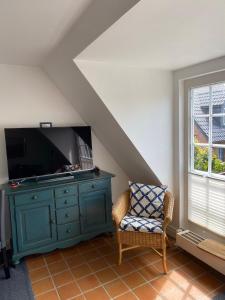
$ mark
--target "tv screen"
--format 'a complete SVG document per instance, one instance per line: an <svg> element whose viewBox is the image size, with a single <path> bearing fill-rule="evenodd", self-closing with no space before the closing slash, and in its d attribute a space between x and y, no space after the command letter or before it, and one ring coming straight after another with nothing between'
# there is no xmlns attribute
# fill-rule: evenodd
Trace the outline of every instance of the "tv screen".
<svg viewBox="0 0 225 300"><path fill-rule="evenodd" d="M40 128L15 128L5 129L6 150L7 154L9 180L13 180L25 178L56 174L67 172L67 173L93 169L92 147L91 132L91 127L87 126L82 126L78 127L62 127Z"/></svg>

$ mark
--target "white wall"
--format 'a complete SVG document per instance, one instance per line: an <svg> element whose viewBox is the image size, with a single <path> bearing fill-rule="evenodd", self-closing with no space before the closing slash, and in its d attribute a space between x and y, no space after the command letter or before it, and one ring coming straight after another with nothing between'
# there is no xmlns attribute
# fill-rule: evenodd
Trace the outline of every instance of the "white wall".
<svg viewBox="0 0 225 300"><path fill-rule="evenodd" d="M74 108L71 103L67 101L47 76L40 68L10 65L0 65L0 105L1 109L0 128L0 184L8 180L4 135L4 127L21 127L38 126L41 121L49 121L58 126L75 125L82 125L84 122ZM94 163L102 169L113 173L117 176L113 180L113 199L115 200L118 195L122 191L127 188L127 182L128 178L124 172L119 166L93 133L93 147Z"/></svg>
<svg viewBox="0 0 225 300"><path fill-rule="evenodd" d="M169 186L170 190L173 190L173 109L172 80L172 72L139 68L130 68L97 62L84 61L77 59L75 62L83 73L86 78L122 128L161 182Z"/></svg>

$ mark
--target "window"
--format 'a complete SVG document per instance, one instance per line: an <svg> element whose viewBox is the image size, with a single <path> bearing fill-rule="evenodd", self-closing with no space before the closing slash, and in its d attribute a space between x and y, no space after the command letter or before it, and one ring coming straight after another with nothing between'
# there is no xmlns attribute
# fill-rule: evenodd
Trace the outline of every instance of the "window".
<svg viewBox="0 0 225 300"><path fill-rule="evenodd" d="M215 178L225 179L225 123L224 125L225 115L224 107L225 105L225 83L210 85L191 89L191 130L191 172Z"/></svg>
<svg viewBox="0 0 225 300"><path fill-rule="evenodd" d="M191 108L190 110L191 114L189 121L190 134L189 139L190 143L189 160L188 193L188 220L205 228L215 233L225 236L225 121L225 83L214 84L198 87L194 87L189 90L189 101Z"/></svg>

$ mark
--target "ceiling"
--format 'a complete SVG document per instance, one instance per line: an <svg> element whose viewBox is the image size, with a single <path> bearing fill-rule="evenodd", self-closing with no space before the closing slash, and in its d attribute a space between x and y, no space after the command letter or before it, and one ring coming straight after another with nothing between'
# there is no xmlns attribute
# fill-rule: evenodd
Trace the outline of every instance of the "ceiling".
<svg viewBox="0 0 225 300"><path fill-rule="evenodd" d="M79 55L76 59L91 61L98 61L129 66L174 70L225 55L225 0L142 0L123 16L96 40Z"/></svg>
<svg viewBox="0 0 225 300"><path fill-rule="evenodd" d="M19 0L0 0L0 63L9 64L39 65L44 58L57 44L70 27L79 17L92 0Z"/></svg>

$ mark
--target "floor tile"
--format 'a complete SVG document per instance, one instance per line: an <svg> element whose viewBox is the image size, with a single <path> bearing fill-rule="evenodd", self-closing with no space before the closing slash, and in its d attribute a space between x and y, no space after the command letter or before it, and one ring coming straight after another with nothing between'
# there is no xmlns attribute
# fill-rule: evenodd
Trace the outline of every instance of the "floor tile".
<svg viewBox="0 0 225 300"><path fill-rule="evenodd" d="M201 286L201 285L196 282L192 282L189 287L187 291L187 295L191 297L193 300L193 298L197 300L206 300L207 298L210 299L210 297L208 297L208 290L207 290Z"/></svg>
<svg viewBox="0 0 225 300"><path fill-rule="evenodd" d="M180 270L184 271L186 273L193 278L194 278L205 272L205 270L198 264L194 262L190 262L180 268Z"/></svg>
<svg viewBox="0 0 225 300"><path fill-rule="evenodd" d="M145 282L144 278L137 272L134 272L130 274L123 277L123 281L132 289Z"/></svg>
<svg viewBox="0 0 225 300"><path fill-rule="evenodd" d="M77 280L77 282L83 292L87 291L88 290L93 289L99 286L100 284L96 276L94 275L90 275L88 276L87 276L81 279Z"/></svg>
<svg viewBox="0 0 225 300"><path fill-rule="evenodd" d="M58 295L56 291L50 291L48 292L43 294L36 297L36 300L59 300L59 299Z"/></svg>
<svg viewBox="0 0 225 300"><path fill-rule="evenodd" d="M60 287L57 289L61 300L65 300L76 296L80 294L81 293L80 290L75 282L71 282L71 283L65 285L61 287Z"/></svg>
<svg viewBox="0 0 225 300"><path fill-rule="evenodd" d="M177 253L171 256L170 255L169 261L173 263L174 265L179 266L186 263L190 261L190 257L188 256L187 255L187 254L180 252L182 253Z"/></svg>
<svg viewBox="0 0 225 300"><path fill-rule="evenodd" d="M54 289L54 288L51 278L46 278L44 279L43 279L32 284L32 288L35 295L37 295L48 291L52 289Z"/></svg>
<svg viewBox="0 0 225 300"><path fill-rule="evenodd" d="M106 258L98 258L98 259L88 262L88 264L92 270L93 271L95 272L96 271L100 270L109 266L109 263L104 259Z"/></svg>
<svg viewBox="0 0 225 300"><path fill-rule="evenodd" d="M84 294L86 299L89 300L109 300L110 298L102 287L100 287L96 289L91 291Z"/></svg>
<svg viewBox="0 0 225 300"><path fill-rule="evenodd" d="M188 277L187 277L186 273L185 273L179 269L178 270L174 270L170 272L167 276L171 282L172 282L180 288L184 290L187 290L189 287L192 281L192 278Z"/></svg>
<svg viewBox="0 0 225 300"><path fill-rule="evenodd" d="M108 255L104 256L104 259L111 265L116 265L118 262L118 254L114 252L115 253L112 253Z"/></svg>
<svg viewBox="0 0 225 300"><path fill-rule="evenodd" d="M134 300L138 299L133 293L129 292L127 293L126 293L116 298L118 300ZM149 300L151 299L147 299L145 300Z"/></svg>
<svg viewBox="0 0 225 300"><path fill-rule="evenodd" d="M104 239L100 239L98 240L94 240L92 241L92 245L97 249L103 247L108 246L108 244Z"/></svg>
<svg viewBox="0 0 225 300"><path fill-rule="evenodd" d="M221 285L223 286L221 286L212 292L210 293L211 297L217 296L219 294L225 293L225 283L223 284ZM225 282L224 280L223 282Z"/></svg>
<svg viewBox="0 0 225 300"><path fill-rule="evenodd" d="M77 248L79 252L80 255L81 253L81 255L85 253L85 252L89 252L90 250L90 249L94 248L94 247L90 241L85 241L87 242L82 242L76 246L78 247Z"/></svg>
<svg viewBox="0 0 225 300"><path fill-rule="evenodd" d="M98 248L98 250L100 253L100 254L104 256L104 255L108 255L112 253L113 251L114 253L114 250L111 246L107 245L106 246Z"/></svg>
<svg viewBox="0 0 225 300"><path fill-rule="evenodd" d="M174 289L165 294L163 294L163 299L170 300L186 300L187 297L190 297L186 295L186 291L183 290L177 287L177 288ZM200 300L205 300L203 299L197 299ZM194 300L198 300L196 299L191 299ZM189 300L191 300L190 298Z"/></svg>
<svg viewBox="0 0 225 300"><path fill-rule="evenodd" d="M62 254L64 258L68 258L74 255L79 253L79 252L76 246L72 247L63 249L60 251Z"/></svg>
<svg viewBox="0 0 225 300"><path fill-rule="evenodd" d="M113 269L118 275L122 276L132 272L135 271L135 267L128 262L122 262L121 265L117 266L119 265L114 266Z"/></svg>
<svg viewBox="0 0 225 300"><path fill-rule="evenodd" d="M151 264L157 261L160 261L161 259L159 255L157 254L152 250L153 251L149 251L148 253L142 255L141 257L145 260L146 264Z"/></svg>
<svg viewBox="0 0 225 300"><path fill-rule="evenodd" d="M86 300L84 296L85 295L78 295L80 296L73 297L72 300Z"/></svg>
<svg viewBox="0 0 225 300"><path fill-rule="evenodd" d="M64 271L58 274L53 276L53 281L57 288L58 287L64 285L72 281L73 281L73 277L70 271L66 270L67 271Z"/></svg>
<svg viewBox="0 0 225 300"><path fill-rule="evenodd" d="M113 298L124 293L129 291L128 287L119 279L116 279L116 280L112 282L105 285L104 287L107 291L109 295Z"/></svg>
<svg viewBox="0 0 225 300"><path fill-rule="evenodd" d="M58 251L54 251L56 252L53 252L44 256L47 263L48 264L62 260L62 256L60 252Z"/></svg>
<svg viewBox="0 0 225 300"><path fill-rule="evenodd" d="M205 273L205 274L199 276L195 281L197 281L199 283L210 292L218 288L222 285L222 282L216 278L216 277L209 273Z"/></svg>
<svg viewBox="0 0 225 300"><path fill-rule="evenodd" d="M71 257L67 259L66 258L67 263L70 268L81 265L81 264L85 262L85 259L80 255L75 255Z"/></svg>
<svg viewBox="0 0 225 300"><path fill-rule="evenodd" d="M28 270L31 270L42 267L45 265L45 262L42 256L31 256L26 258L26 264L28 268Z"/></svg>
<svg viewBox="0 0 225 300"><path fill-rule="evenodd" d="M145 284L137 288L133 291L140 300L149 300L147 299L156 300L156 299L159 300L161 298L153 287L149 284Z"/></svg>
<svg viewBox="0 0 225 300"><path fill-rule="evenodd" d="M48 268L51 274L56 274L65 270L69 268L68 267L64 261L57 261L59 262L52 263L48 265Z"/></svg>
<svg viewBox="0 0 225 300"><path fill-rule="evenodd" d="M167 293L171 292L172 290L177 288L176 282L175 284L168 276L164 275L159 278L155 279L151 281L151 285L160 293L164 295Z"/></svg>
<svg viewBox="0 0 225 300"><path fill-rule="evenodd" d="M147 265L146 261L143 256L139 256L141 257L135 257L129 260L129 263L135 267L136 269L139 268L145 267Z"/></svg>
<svg viewBox="0 0 225 300"><path fill-rule="evenodd" d="M162 260L159 261L154 263L153 265L160 273L164 273L163 265ZM167 259L167 268L168 272L176 268L177 266L171 262L170 263L169 259Z"/></svg>
<svg viewBox="0 0 225 300"><path fill-rule="evenodd" d="M89 251L84 253L83 255L82 253L82 257L84 258L84 260L88 262L89 261L97 259L99 256L99 255L98 251L94 249L94 250Z"/></svg>
<svg viewBox="0 0 225 300"><path fill-rule="evenodd" d="M97 272L96 271L96 276L97 276L100 282L104 284L105 283L113 280L117 278L117 274L110 268L106 268L106 269L101 270Z"/></svg>
<svg viewBox="0 0 225 300"><path fill-rule="evenodd" d="M148 281L153 279L161 275L159 271L160 270L158 270L152 265L148 265L150 266L147 266L139 270L139 273Z"/></svg>
<svg viewBox="0 0 225 300"><path fill-rule="evenodd" d="M49 276L49 272L47 268L45 266L37 269L32 270L34 271L30 271L29 277L30 275L31 282L34 282L41 279Z"/></svg>
<svg viewBox="0 0 225 300"><path fill-rule="evenodd" d="M71 271L76 279L78 279L85 276L90 275L88 274L92 273L92 271L88 264L83 264L77 267L72 268Z"/></svg>
<svg viewBox="0 0 225 300"><path fill-rule="evenodd" d="M111 299L126 300L202 300L211 300L213 296L225 291L225 277L197 259L180 249L173 246L167 250L167 259L169 271L167 275L162 274L163 271L161 258L154 252L146 248L139 248L124 253L122 264L118 267L118 253L115 247L115 241L111 236L102 236L67 249L58 250L48 254L31 256L26 259L27 266L32 283L32 287L37 300L107 300Z"/></svg>

